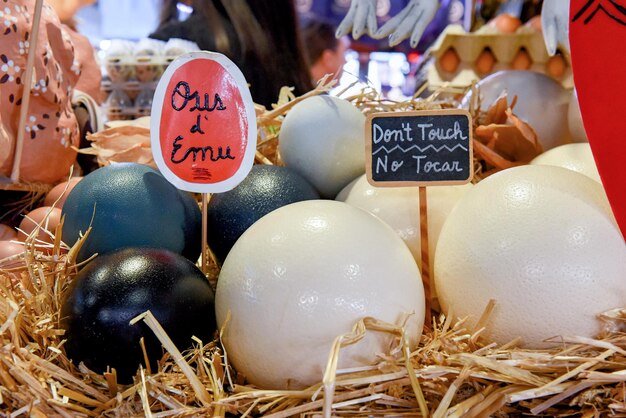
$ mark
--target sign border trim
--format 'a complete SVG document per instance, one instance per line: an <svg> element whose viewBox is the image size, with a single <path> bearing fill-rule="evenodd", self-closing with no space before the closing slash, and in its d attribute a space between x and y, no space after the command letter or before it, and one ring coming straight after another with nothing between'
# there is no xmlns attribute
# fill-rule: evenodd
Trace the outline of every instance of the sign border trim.
<svg viewBox="0 0 626 418"><path fill-rule="evenodd" d="M154 160L159 170L167 180L179 189L199 193L221 193L232 189L244 180L253 166L257 142L257 132L256 113L247 81L239 68L228 58L222 54L205 51L197 51L184 54L176 58L166 69L160 79L154 94L151 112L150 131L152 152ZM194 183L183 180L171 171L164 161L160 138L160 130L162 110L169 83L176 70L191 61L198 59L204 59L217 62L233 77L240 93L248 121L247 144L240 166L234 174L229 178L216 183Z"/></svg>
<svg viewBox="0 0 626 418"><path fill-rule="evenodd" d="M461 185L469 183L474 176L473 137L473 129L472 118L469 112L463 109L443 109L439 110L410 111L394 112L380 112L372 113L367 116L365 128L366 132L365 139L366 177L369 184L376 187L403 187L418 186L422 187L448 185ZM469 136L468 140L469 148L469 178L462 180L424 181L377 181L373 179L372 164L372 123L374 118L382 118L410 116L430 116L432 115L436 116L440 115L467 116L469 123Z"/></svg>

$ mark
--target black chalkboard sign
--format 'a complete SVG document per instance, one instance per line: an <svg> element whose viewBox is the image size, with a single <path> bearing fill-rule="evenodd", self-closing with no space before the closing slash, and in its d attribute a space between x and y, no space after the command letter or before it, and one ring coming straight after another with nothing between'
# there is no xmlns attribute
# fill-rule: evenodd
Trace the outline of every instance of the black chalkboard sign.
<svg viewBox="0 0 626 418"><path fill-rule="evenodd" d="M469 182L473 175L472 136L472 126L471 117L466 110L438 110L436 111L394 112L370 114L367 120L366 131L366 169L368 181L375 186L423 186L447 184L463 184Z"/></svg>

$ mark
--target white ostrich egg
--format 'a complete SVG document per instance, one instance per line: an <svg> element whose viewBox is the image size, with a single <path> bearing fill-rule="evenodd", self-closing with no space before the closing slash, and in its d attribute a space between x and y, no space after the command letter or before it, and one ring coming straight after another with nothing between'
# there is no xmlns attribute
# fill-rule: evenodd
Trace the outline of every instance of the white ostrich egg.
<svg viewBox="0 0 626 418"><path fill-rule="evenodd" d="M244 374L252 384L268 389L302 388L321 381L335 337L351 332L353 326L364 317L373 317L386 322L399 324L408 316L406 331L414 347L419 341L424 320L424 294L419 270L409 250L389 226L370 214L341 202L316 200L290 204L268 214L251 226L234 245L223 264L216 292L216 314L219 327L223 326L230 311L230 316L222 340L230 361L237 371ZM338 368L349 368L373 364L378 354L388 353L394 335L381 332L368 332L363 340L340 351Z"/></svg>
<svg viewBox="0 0 626 418"><path fill-rule="evenodd" d="M392 227L409 248L421 270L420 202L418 187L376 187L369 184L365 174L344 188L339 194L336 199L367 211L378 217ZM427 202L429 254L431 277L434 264L434 254L441 229L448 215L459 200L463 196L473 187L471 183L463 185L455 185L426 187ZM430 292L435 296L434 287Z"/></svg>
<svg viewBox="0 0 626 418"><path fill-rule="evenodd" d="M441 232L435 259L436 282L440 302L445 311L457 317L468 317L470 328L478 320L490 300L494 299L497 305L488 323L485 336L488 341L504 344L520 336L527 347L538 348L545 346L544 340L560 336L595 337L603 328L597 315L611 309L623 307L626 301L626 244L612 216L602 186L586 176L560 167L529 165L509 169L493 175L479 183L461 199L448 218Z"/></svg>
<svg viewBox="0 0 626 418"><path fill-rule="evenodd" d="M490 106L505 92L508 96L509 104L516 95L518 100L513 109L514 114L529 124L535 131L543 149L547 150L559 145L571 142L568 126L568 110L570 98L570 93L558 82L546 75L534 71L516 70L508 70L495 73L481 80L477 85L482 108L486 110ZM463 99L462 106L468 108L472 95L471 90Z"/></svg>
<svg viewBox="0 0 626 418"><path fill-rule="evenodd" d="M571 144L565 144L547 151L534 158L530 164L537 165L551 165L565 168L585 175L600 183L601 181L589 143L575 143Z"/></svg>
<svg viewBox="0 0 626 418"><path fill-rule="evenodd" d="M316 96L308 98L297 104L288 112L281 127L279 148L284 164L303 175L325 198L334 198L339 191L354 179L365 172L365 153L364 142L365 116L348 101L330 96Z"/></svg>

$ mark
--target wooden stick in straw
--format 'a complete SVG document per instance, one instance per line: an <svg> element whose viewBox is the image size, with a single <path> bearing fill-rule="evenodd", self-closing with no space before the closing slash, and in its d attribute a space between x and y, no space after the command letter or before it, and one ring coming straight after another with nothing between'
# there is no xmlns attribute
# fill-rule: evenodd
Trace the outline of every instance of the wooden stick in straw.
<svg viewBox="0 0 626 418"><path fill-rule="evenodd" d="M428 233L427 199L426 187L419 186L419 199L420 227L421 259L422 263L421 267L422 279L424 288L425 300L425 323L429 326L431 319L431 298L430 273L429 256Z"/></svg>
<svg viewBox="0 0 626 418"><path fill-rule="evenodd" d="M23 94L18 129L16 145L11 176L12 182L19 182L20 174L20 167L22 156L26 121L28 116L28 112L34 67L34 63L43 3L43 0L36 0L33 21L29 43L29 49L27 59L27 63L23 79Z"/></svg>
<svg viewBox="0 0 626 418"><path fill-rule="evenodd" d="M208 209L208 193L202 193L202 224L201 247L201 256L202 272L206 275L208 272L208 264L207 237L208 217L207 213Z"/></svg>

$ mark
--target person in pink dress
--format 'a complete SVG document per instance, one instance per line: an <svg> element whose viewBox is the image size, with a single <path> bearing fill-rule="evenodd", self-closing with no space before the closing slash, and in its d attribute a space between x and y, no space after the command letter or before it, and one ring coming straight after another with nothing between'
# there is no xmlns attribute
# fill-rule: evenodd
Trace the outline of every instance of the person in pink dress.
<svg viewBox="0 0 626 418"><path fill-rule="evenodd" d="M70 0L66 2L52 2L57 4L44 3L36 49L33 76L31 82L30 99L24 134L23 152L20 164L20 182L38 182L50 184L66 179L76 159L76 152L72 147L79 145L79 129L77 120L72 108L72 95L77 88L97 98L100 84L100 73L90 44L86 39L61 22L60 15L67 17L65 5L72 15L82 5L91 1ZM28 53L33 44L31 35L35 5L35 0L11 0L0 3L0 123L3 129L0 133L0 176L9 177L12 170L21 109L25 87L28 80L24 80Z"/></svg>

